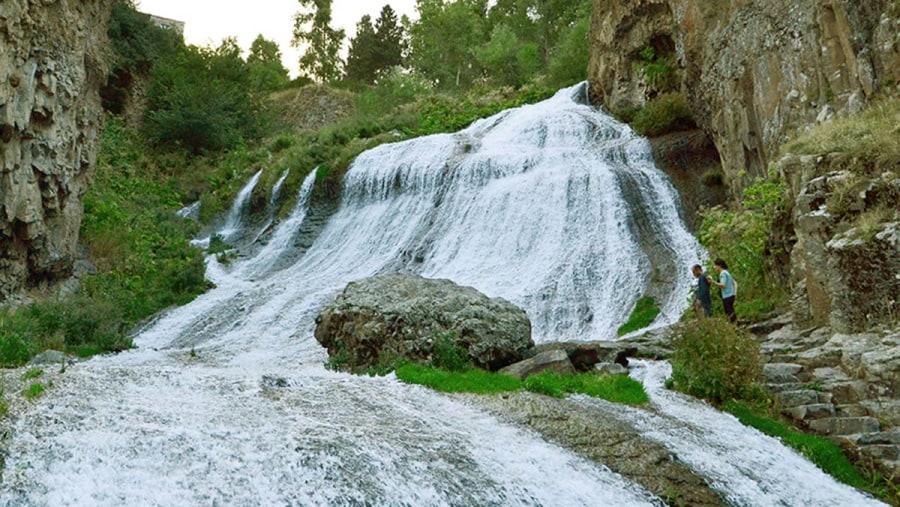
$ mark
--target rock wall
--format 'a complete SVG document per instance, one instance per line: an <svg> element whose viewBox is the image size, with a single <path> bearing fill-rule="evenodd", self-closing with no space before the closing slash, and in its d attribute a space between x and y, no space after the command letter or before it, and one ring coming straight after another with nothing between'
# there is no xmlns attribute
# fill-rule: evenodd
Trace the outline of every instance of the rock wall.
<svg viewBox="0 0 900 507"><path fill-rule="evenodd" d="M3 0L0 4L0 163L0 300L5 299L29 284L66 277L71 273L83 211L81 198L88 188L95 164L101 118L99 88L105 79L106 28L111 0Z"/></svg>
<svg viewBox="0 0 900 507"><path fill-rule="evenodd" d="M700 0L594 0L589 76L592 96L614 112L643 105L657 93L670 89L685 92L697 123L712 136L721 156L726 177L733 197L740 196L745 183L767 172L787 136L807 126L835 115L856 112L877 95L897 93L900 82L900 3L892 0L795 0L731 0L723 3ZM640 54L652 46L657 62L666 62L672 73L662 84L648 75L647 54Z"/></svg>

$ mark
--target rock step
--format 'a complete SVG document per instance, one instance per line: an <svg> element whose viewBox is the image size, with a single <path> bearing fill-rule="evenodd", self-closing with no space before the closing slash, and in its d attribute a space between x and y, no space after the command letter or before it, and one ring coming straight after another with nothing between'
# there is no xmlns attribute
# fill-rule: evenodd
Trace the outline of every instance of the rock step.
<svg viewBox="0 0 900 507"><path fill-rule="evenodd" d="M775 397L782 408L787 409L804 405L809 405L821 403L831 403L831 394L811 389L799 389L797 390L786 390L776 393Z"/></svg>
<svg viewBox="0 0 900 507"><path fill-rule="evenodd" d="M841 417L864 417L870 415L869 411L864 407L860 405L856 404L843 404L835 406L836 412L836 416Z"/></svg>
<svg viewBox="0 0 900 507"><path fill-rule="evenodd" d="M830 403L815 403L812 404L796 406L791 408L783 409L782 413L796 420L809 421L830 418L835 418L835 407Z"/></svg>
<svg viewBox="0 0 900 507"><path fill-rule="evenodd" d="M825 435L849 435L863 433L876 433L880 431L880 424L877 419L870 417L827 417L809 421L809 428L813 431Z"/></svg>
<svg viewBox="0 0 900 507"><path fill-rule="evenodd" d="M769 363L764 365L763 372L767 381L771 383L778 383L799 382L803 380L797 376L803 371L803 366L795 363Z"/></svg>
<svg viewBox="0 0 900 507"><path fill-rule="evenodd" d="M775 393L779 393L787 391L793 391L802 390L806 388L808 384L801 382L787 382L783 383L767 383L766 387L770 392Z"/></svg>

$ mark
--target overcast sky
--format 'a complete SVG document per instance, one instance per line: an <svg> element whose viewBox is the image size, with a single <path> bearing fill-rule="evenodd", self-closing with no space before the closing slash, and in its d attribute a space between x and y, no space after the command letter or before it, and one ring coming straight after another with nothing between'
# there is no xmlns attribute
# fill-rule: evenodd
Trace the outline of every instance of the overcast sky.
<svg viewBox="0 0 900 507"><path fill-rule="evenodd" d="M138 0L138 9L143 12L186 22L184 36L187 43L198 45L218 45L225 37L236 36L240 45L246 50L260 33L267 39L277 42L282 52L284 62L294 78L297 74L297 63L300 53L290 46L294 14L301 9L298 0L267 0L235 1L209 0ZM333 26L345 29L348 37L354 36L356 23L367 13L375 20L385 4L390 4L399 17L405 15L415 17L415 0L333 0Z"/></svg>

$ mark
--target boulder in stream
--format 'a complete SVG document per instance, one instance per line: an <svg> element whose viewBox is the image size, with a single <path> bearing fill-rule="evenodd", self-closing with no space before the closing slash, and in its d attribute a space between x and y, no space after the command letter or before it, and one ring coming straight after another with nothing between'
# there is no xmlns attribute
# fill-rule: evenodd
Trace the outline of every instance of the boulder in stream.
<svg viewBox="0 0 900 507"><path fill-rule="evenodd" d="M352 370L357 370L399 359L420 363L430 363L437 342L448 340L465 351L475 366L493 371L520 360L534 345L531 335L531 324L524 310L501 298L490 298L471 287L460 286L449 280L430 279L408 274L389 274L351 282L337 298L320 312L316 319L315 338L326 348L332 360Z"/></svg>

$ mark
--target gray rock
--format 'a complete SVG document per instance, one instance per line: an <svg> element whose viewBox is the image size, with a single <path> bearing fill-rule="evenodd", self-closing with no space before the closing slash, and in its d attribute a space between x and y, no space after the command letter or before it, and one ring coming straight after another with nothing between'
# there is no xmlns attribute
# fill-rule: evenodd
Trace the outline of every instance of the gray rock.
<svg viewBox="0 0 900 507"><path fill-rule="evenodd" d="M782 412L796 420L805 421L828 418L833 418L835 415L835 406L829 403L804 405L793 407Z"/></svg>
<svg viewBox="0 0 900 507"><path fill-rule="evenodd" d="M776 398L783 408L791 408L803 405L816 404L819 400L819 392L807 389L802 389L800 390L784 391L776 394Z"/></svg>
<svg viewBox="0 0 900 507"><path fill-rule="evenodd" d="M605 374L612 375L628 375L628 369L620 364L616 363L599 363L593 368L598 372Z"/></svg>
<svg viewBox="0 0 900 507"><path fill-rule="evenodd" d="M526 352L533 347L530 322L524 310L500 298L491 299L471 287L460 286L449 280L433 280L407 274L393 274L368 278L350 283L336 299L321 310L316 319L315 337L328 351L330 357L343 362L351 369L367 368L385 361L402 358L421 363L429 362L435 350L435 343L445 340L467 352L469 358L478 367L494 370L523 359Z"/></svg>
<svg viewBox="0 0 900 507"><path fill-rule="evenodd" d="M562 374L575 374L576 371L564 350L548 350L550 351L541 352L533 357L514 363L503 368L499 371L504 374L514 376L523 380L529 376L546 371Z"/></svg>
<svg viewBox="0 0 900 507"><path fill-rule="evenodd" d="M768 382L776 383L795 382L801 380L796 376L803 369L802 365L789 363L771 363L763 365L764 375Z"/></svg>
<svg viewBox="0 0 900 507"><path fill-rule="evenodd" d="M74 362L74 358L62 352L53 350L48 350L37 355L31 359L28 363L29 366L61 364Z"/></svg>
<svg viewBox="0 0 900 507"><path fill-rule="evenodd" d="M809 428L814 431L821 434L834 436L855 434L862 433L872 433L879 432L881 428L878 420L872 417L832 417L809 421Z"/></svg>

